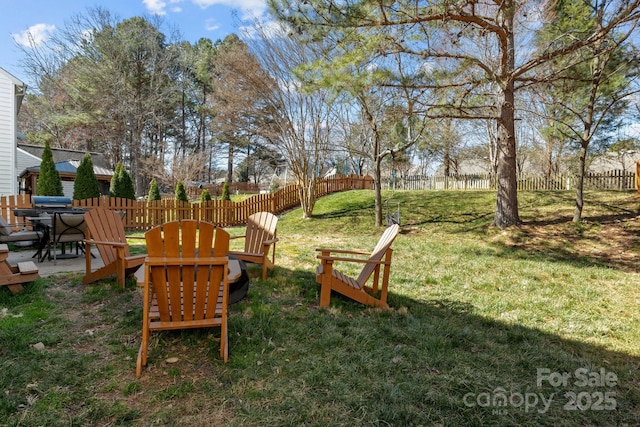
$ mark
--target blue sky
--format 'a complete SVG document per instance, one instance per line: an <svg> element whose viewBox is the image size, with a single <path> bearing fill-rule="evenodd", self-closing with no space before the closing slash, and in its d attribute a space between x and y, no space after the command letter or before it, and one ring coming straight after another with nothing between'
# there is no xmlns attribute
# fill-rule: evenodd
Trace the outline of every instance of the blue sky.
<svg viewBox="0 0 640 427"><path fill-rule="evenodd" d="M260 16L266 9L266 0L80 0L0 0L2 13L0 13L0 67L22 80L28 83L28 78L21 68L20 61L22 54L16 45L26 39L29 32L35 40L45 41L50 33L58 28L63 28L66 22L74 15L84 13L89 8L100 6L121 19L126 19L134 16L155 15L161 16L164 22L163 32L168 33L170 27L176 27L181 33L184 40L194 42L203 37L209 38L214 41L239 30L234 26L233 12L241 18Z"/></svg>

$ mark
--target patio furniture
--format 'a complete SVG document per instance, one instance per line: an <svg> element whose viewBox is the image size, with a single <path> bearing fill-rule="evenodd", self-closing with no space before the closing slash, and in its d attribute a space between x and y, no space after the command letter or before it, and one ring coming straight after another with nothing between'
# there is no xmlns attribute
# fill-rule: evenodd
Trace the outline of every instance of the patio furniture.
<svg viewBox="0 0 640 427"><path fill-rule="evenodd" d="M229 289L227 276L228 262L229 233L221 229L216 229L212 223L191 220L169 222L151 229L145 235L148 252L144 265L144 290L142 340L137 360L136 375L140 376L146 362L151 331L211 327L221 327L220 354L225 363L228 359L227 314Z"/></svg>
<svg viewBox="0 0 640 427"><path fill-rule="evenodd" d="M101 207L97 207L84 214L84 219L86 223L87 237L84 241L85 247L86 270L82 282L88 284L115 274L117 278L117 282L121 287L125 286L126 276L134 273L144 262L146 254L131 255L127 241L124 226L121 215L117 212ZM95 244L103 262L104 266L92 272L92 263L91 248Z"/></svg>
<svg viewBox="0 0 640 427"><path fill-rule="evenodd" d="M14 294L15 294L23 290L22 284L33 281L39 277L39 271L33 261L20 262L16 266L11 266L7 259L9 254L8 246L5 244L0 244L0 286L6 286Z"/></svg>
<svg viewBox="0 0 640 427"><path fill-rule="evenodd" d="M331 291L335 291L360 303L371 306L388 308L387 300L389 274L391 265L392 250L390 247L399 231L399 224L393 224L386 229L371 254L356 251L333 249L315 249L321 253L317 257L321 262L316 271L316 280L321 285L320 302L320 308L329 306ZM334 268L334 262L355 262L364 264L363 268L358 277L354 279L342 273ZM373 282L371 286L365 285L373 273ZM381 266L383 270L382 281L380 284L380 274ZM354 257L358 256L369 255L367 259ZM376 296L380 290L380 297Z"/></svg>
<svg viewBox="0 0 640 427"><path fill-rule="evenodd" d="M0 243L30 242L30 243L37 242L42 238L42 234L34 230L22 229L19 231L14 231L14 226L23 226L23 224L10 224L3 218L5 217L0 216Z"/></svg>
<svg viewBox="0 0 640 427"><path fill-rule="evenodd" d="M245 235L231 237L231 239L244 238L245 240L244 251L229 251L229 255L233 255L246 262L262 264L262 280L266 279L267 269L275 267L275 261L276 243L278 240L276 236L276 230L278 219L277 215L267 212L257 212L248 217ZM271 259L269 259L269 250L273 244L273 247Z"/></svg>
<svg viewBox="0 0 640 427"><path fill-rule="evenodd" d="M85 238L86 224L84 219L83 212L73 213L56 212L51 215L51 227L49 241L50 254L49 257L53 257L55 266L57 258L65 258L78 256L81 244ZM76 251L75 255L71 254L67 254L65 248L67 243L76 244ZM57 255L56 246L61 245L61 254Z"/></svg>

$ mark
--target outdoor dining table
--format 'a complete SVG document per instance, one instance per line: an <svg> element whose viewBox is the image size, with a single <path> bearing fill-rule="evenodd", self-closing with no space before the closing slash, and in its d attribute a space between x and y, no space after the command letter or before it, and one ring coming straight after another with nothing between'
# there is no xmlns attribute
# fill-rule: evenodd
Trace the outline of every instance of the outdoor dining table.
<svg viewBox="0 0 640 427"><path fill-rule="evenodd" d="M38 245L36 253L31 258L37 258L40 263L50 256L50 231L52 224L52 217L48 215L46 216L41 216L25 217L33 226L34 230L39 231L41 236Z"/></svg>
<svg viewBox="0 0 640 427"><path fill-rule="evenodd" d="M66 253L64 245L67 242L62 242L62 254L52 254L56 249L54 246L56 237L53 228L54 215L66 214L75 215L84 215L84 210L72 209L74 210L62 211L57 211L52 214L42 214L39 216L35 216L27 217L27 220L33 225L34 229L42 233L42 237L38 243L38 247L36 252L33 256L33 258L37 258L39 262L58 258L68 258L77 257L78 255L71 253Z"/></svg>

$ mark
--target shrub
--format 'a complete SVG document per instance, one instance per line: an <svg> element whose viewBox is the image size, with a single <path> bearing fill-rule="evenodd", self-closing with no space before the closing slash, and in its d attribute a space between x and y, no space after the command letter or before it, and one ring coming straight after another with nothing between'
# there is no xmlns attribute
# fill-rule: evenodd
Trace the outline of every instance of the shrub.
<svg viewBox="0 0 640 427"><path fill-rule="evenodd" d="M74 183L74 189L73 198L76 200L81 200L95 198L101 195L98 181L95 175L92 159L90 153L85 153L84 157L77 169L76 177Z"/></svg>
<svg viewBox="0 0 640 427"><path fill-rule="evenodd" d="M186 193L186 190L183 183L179 180L177 183L175 190L175 199L179 201L183 201L187 202L189 201Z"/></svg>
<svg viewBox="0 0 640 427"><path fill-rule="evenodd" d="M221 200L231 200L230 196L229 185L227 181L225 181L223 185Z"/></svg>
<svg viewBox="0 0 640 427"><path fill-rule="evenodd" d="M200 202L205 202L213 200L208 189L203 189L200 196Z"/></svg>
<svg viewBox="0 0 640 427"><path fill-rule="evenodd" d="M61 179L57 170L56 170L52 152L49 143L45 141L45 146L43 151L36 191L36 195L49 196L63 196L64 194Z"/></svg>
<svg viewBox="0 0 640 427"><path fill-rule="evenodd" d="M117 163L112 179L109 193L111 197L119 197L129 199L135 199L135 190L133 186L133 182L131 177L125 169L123 163Z"/></svg>
<svg viewBox="0 0 640 427"><path fill-rule="evenodd" d="M155 178L151 180L148 196L148 200L151 201L161 200L161 197L158 185L155 179Z"/></svg>

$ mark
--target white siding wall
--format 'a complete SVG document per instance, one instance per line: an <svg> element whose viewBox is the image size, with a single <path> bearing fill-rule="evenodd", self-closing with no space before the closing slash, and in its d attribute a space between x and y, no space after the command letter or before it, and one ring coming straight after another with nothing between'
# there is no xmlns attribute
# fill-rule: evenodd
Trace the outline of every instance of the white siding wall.
<svg viewBox="0 0 640 427"><path fill-rule="evenodd" d="M8 195L17 194L16 160L15 161L16 151L16 125L15 120L16 116L15 105L16 100L15 95L15 83L0 72L0 195Z"/></svg>

